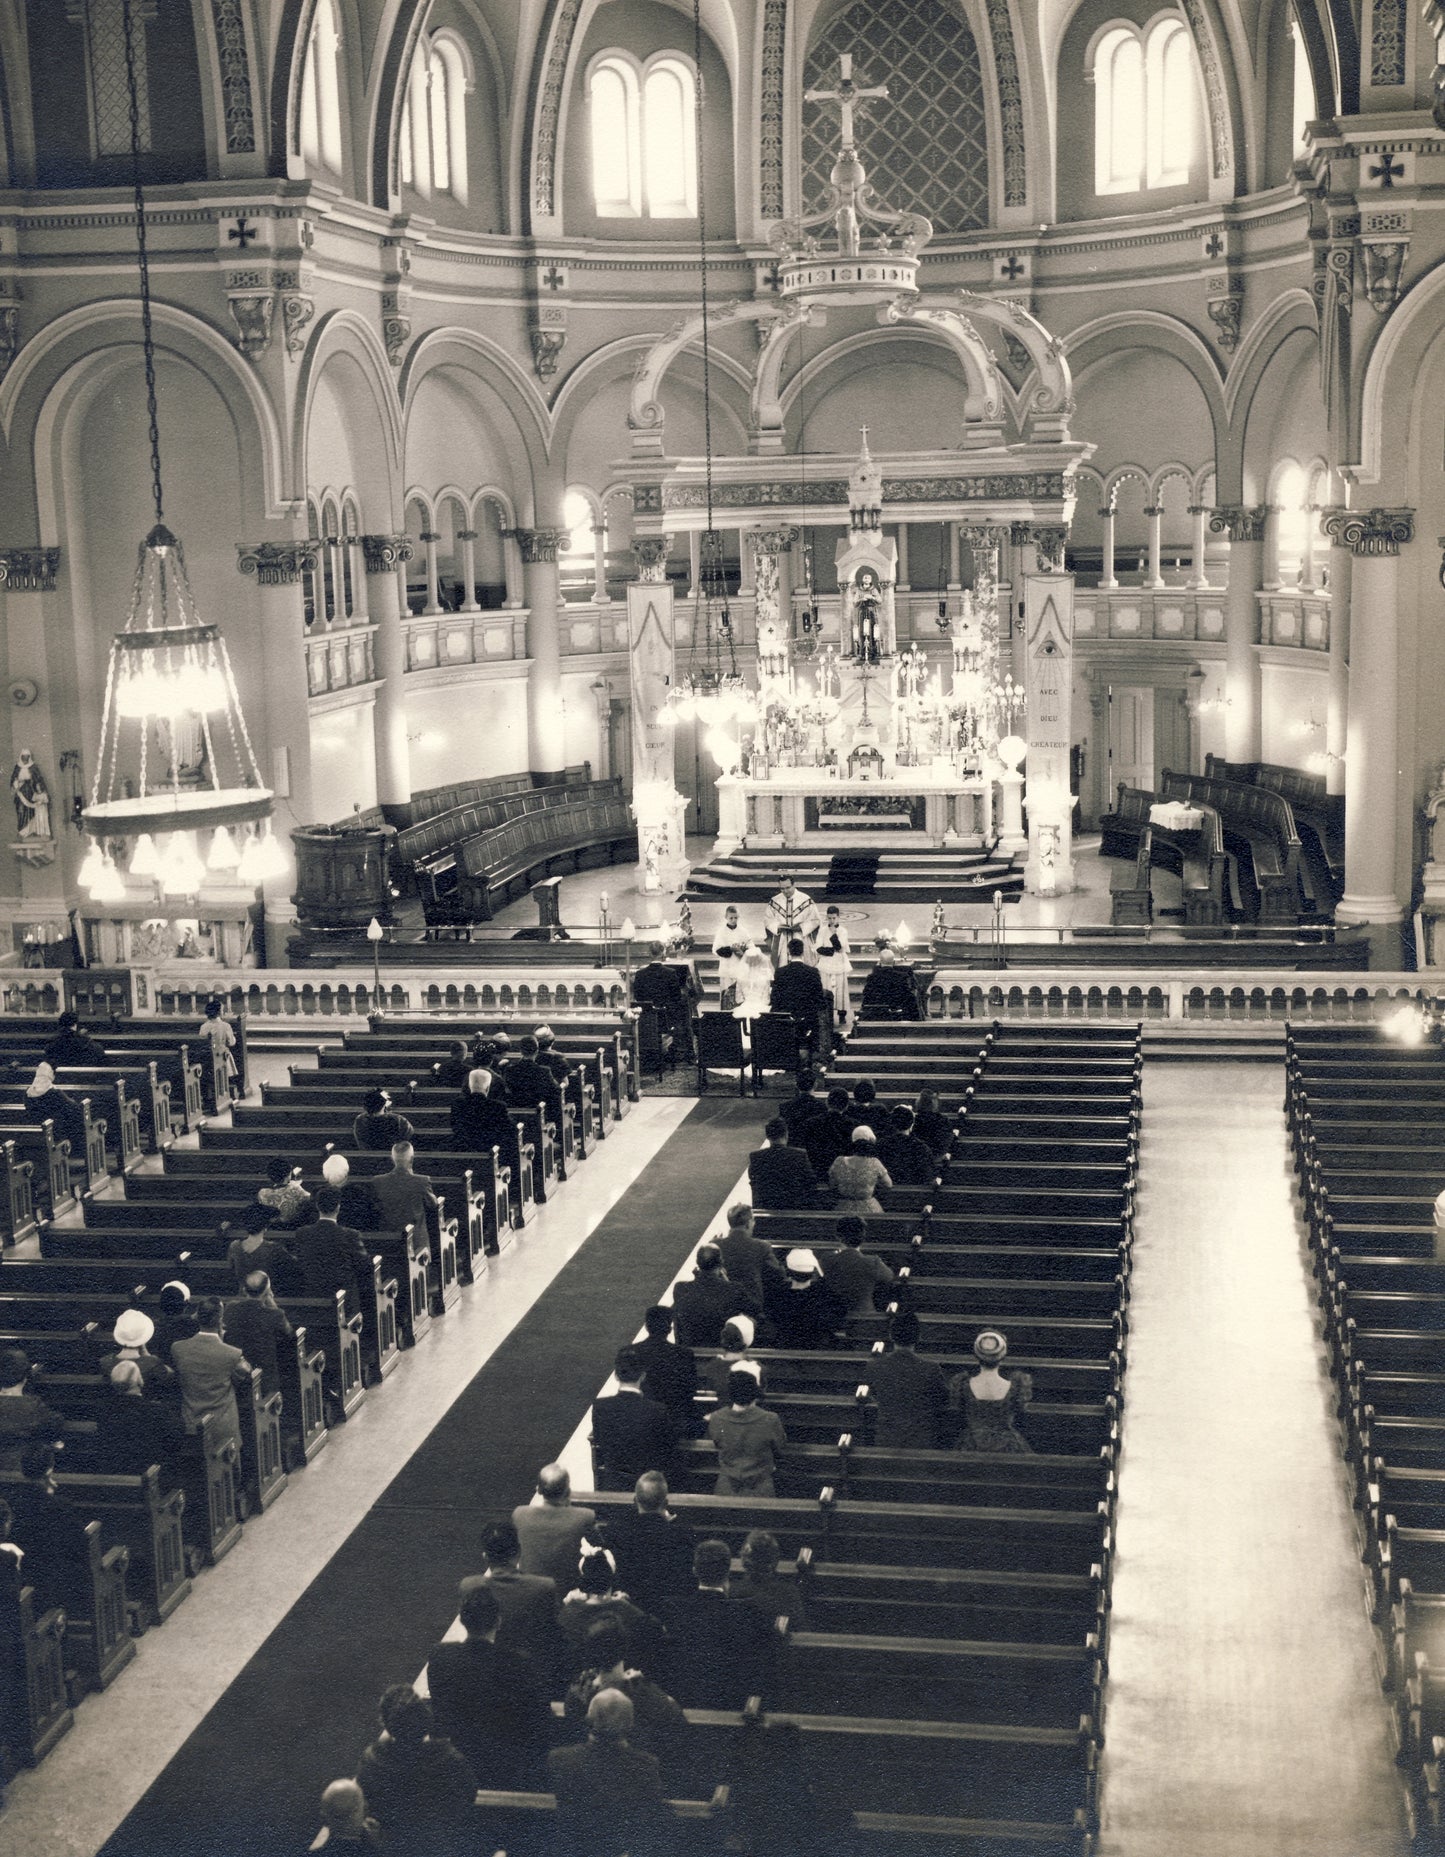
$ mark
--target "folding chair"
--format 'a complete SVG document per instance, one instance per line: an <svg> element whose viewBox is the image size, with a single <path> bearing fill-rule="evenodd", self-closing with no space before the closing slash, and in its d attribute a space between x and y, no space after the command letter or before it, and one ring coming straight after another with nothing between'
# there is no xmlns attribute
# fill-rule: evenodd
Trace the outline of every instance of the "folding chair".
<svg viewBox="0 0 1445 1857"><path fill-rule="evenodd" d="M696 1022L699 1096L706 1093L709 1069L737 1070L739 1097L745 1094L744 1076L747 1064L741 1022L728 1013L716 1012L702 1012Z"/></svg>

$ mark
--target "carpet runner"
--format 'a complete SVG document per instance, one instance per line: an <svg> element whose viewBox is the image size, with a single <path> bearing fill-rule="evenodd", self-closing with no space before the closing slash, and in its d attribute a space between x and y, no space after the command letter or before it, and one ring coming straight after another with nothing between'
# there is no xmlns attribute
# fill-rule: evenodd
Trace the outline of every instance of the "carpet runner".
<svg viewBox="0 0 1445 1857"><path fill-rule="evenodd" d="M837 899L869 899L876 895L880 858L877 853L854 853L834 856L831 860L824 890L824 896Z"/></svg>

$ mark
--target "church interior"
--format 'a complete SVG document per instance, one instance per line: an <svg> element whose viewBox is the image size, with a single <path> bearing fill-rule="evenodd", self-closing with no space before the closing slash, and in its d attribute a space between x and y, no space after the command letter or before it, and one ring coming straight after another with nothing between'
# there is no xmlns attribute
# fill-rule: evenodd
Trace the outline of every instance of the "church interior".
<svg viewBox="0 0 1445 1857"><path fill-rule="evenodd" d="M0 855L0 1857L230 1857L359 1843L424 1857L821 1857L1443 1857L1445 1634L1445 982L1445 2L1406 0L0 0L0 745L16 821Z"/></svg>

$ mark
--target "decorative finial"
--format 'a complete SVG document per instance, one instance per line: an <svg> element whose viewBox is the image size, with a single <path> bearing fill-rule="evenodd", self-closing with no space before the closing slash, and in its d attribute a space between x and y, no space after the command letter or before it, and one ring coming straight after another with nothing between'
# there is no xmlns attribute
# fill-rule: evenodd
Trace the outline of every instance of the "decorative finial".
<svg viewBox="0 0 1445 1857"><path fill-rule="evenodd" d="M865 422L861 427L861 443L860 462L869 461L871 456L868 444L868 427Z"/></svg>

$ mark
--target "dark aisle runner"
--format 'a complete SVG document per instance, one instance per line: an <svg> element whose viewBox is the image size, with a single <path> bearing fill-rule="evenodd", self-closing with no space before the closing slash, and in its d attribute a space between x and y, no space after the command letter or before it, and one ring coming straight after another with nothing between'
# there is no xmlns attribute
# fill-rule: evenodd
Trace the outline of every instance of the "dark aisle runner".
<svg viewBox="0 0 1445 1857"><path fill-rule="evenodd" d="M103 1857L280 1857L305 1850L315 1830L317 1802L324 1783L353 1774L357 1758L375 1731L375 1702L388 1684L412 1680L454 1615L457 1582L481 1566L480 1539L485 1525L530 1497L537 1469L560 1453L611 1367L616 1350L636 1335L645 1308L667 1289L684 1256L744 1169L760 1125L757 1104L704 1098L500 1347L103 1847ZM184 1608L165 1630L185 1631ZM570 1190L586 1194L585 1170Z"/></svg>

